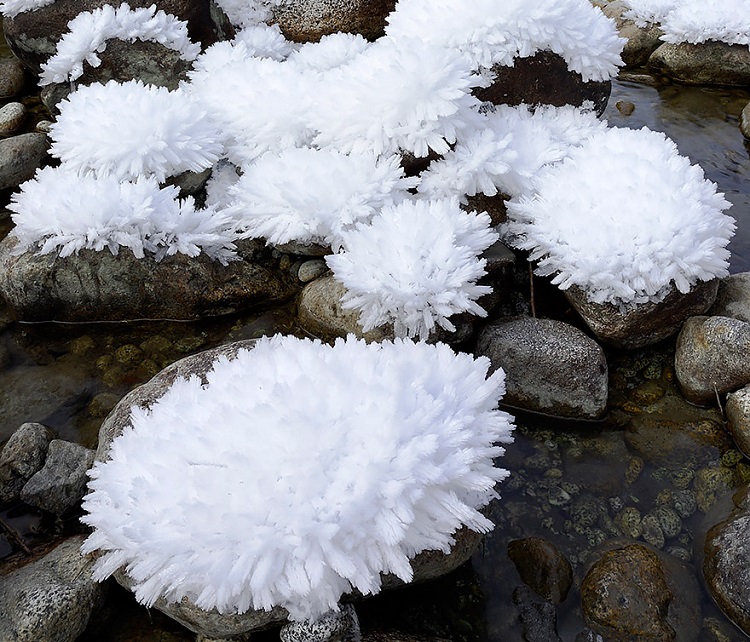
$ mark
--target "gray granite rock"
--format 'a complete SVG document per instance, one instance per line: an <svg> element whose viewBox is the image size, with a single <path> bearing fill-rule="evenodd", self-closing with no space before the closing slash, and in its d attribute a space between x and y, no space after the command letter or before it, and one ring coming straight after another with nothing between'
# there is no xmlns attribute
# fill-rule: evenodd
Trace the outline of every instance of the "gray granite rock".
<svg viewBox="0 0 750 642"><path fill-rule="evenodd" d="M86 472L93 464L95 452L78 444L56 439L49 443L46 460L43 467L31 477L21 490L21 499L28 504L59 515L64 515L76 507L84 496L88 479Z"/></svg>
<svg viewBox="0 0 750 642"><path fill-rule="evenodd" d="M681 83L696 85L718 85L741 86L750 85L750 51L746 45L731 45L721 42L709 41L700 44L682 43L678 44L664 43L649 56L648 67L653 73L665 76Z"/></svg>
<svg viewBox="0 0 750 642"><path fill-rule="evenodd" d="M750 385L727 395L725 409L728 430L732 436L737 447L746 457L750 457Z"/></svg>
<svg viewBox="0 0 750 642"><path fill-rule="evenodd" d="M717 394L722 395L750 383L750 324L736 319L716 316L712 317L696 316L687 320L678 338L675 355L675 373L683 394L688 401L696 404L709 405L715 402Z"/></svg>
<svg viewBox="0 0 750 642"><path fill-rule="evenodd" d="M318 259L304 261L299 267L297 275L300 281L304 283L307 283L321 276L328 271L328 267L324 260Z"/></svg>
<svg viewBox="0 0 750 642"><path fill-rule="evenodd" d="M92 614L102 604L107 586L96 582L91 577L92 558L81 556L79 550L84 538L80 536L67 540L43 557L0 578L0 639L10 642L72 642L84 631Z"/></svg>
<svg viewBox="0 0 750 642"><path fill-rule="evenodd" d="M606 344L622 349L635 349L656 343L678 332L682 324L688 317L705 313L714 302L719 285L717 279L709 281L699 282L688 292L683 294L674 288L660 303L645 303L623 312L616 306L608 303L600 304L589 301L584 291L576 286L572 286L564 292L569 302L599 339Z"/></svg>
<svg viewBox="0 0 750 642"><path fill-rule="evenodd" d="M36 171L47 157L49 142L45 134L34 132L11 137L0 141L0 189L14 188L23 182L32 178Z"/></svg>
<svg viewBox="0 0 750 642"><path fill-rule="evenodd" d="M41 256L30 251L15 254L16 238L8 237L0 243L0 293L19 318L29 321L102 321L161 318L187 320L236 312L284 302L297 292L298 283L292 276L283 272L261 251L255 252L256 242L245 242L239 254L244 257L225 266L203 254L196 257L177 254L157 262L150 256L138 259L125 248L116 257L107 251L81 250L78 255L60 258L53 253Z"/></svg>
<svg viewBox="0 0 750 642"><path fill-rule="evenodd" d="M506 374L506 393L502 401L511 405L552 415L588 419L598 418L605 412L608 392L608 373L605 355L600 346L577 328L560 321L527 317L516 317L495 322L482 329L477 340L476 354L486 356L491 360L493 369L503 368Z"/></svg>
<svg viewBox="0 0 750 642"><path fill-rule="evenodd" d="M314 622L289 622L282 627L280 633L280 642L359 642L361 638L358 619L354 608L350 603L342 606L339 612L331 612Z"/></svg>
<svg viewBox="0 0 750 642"><path fill-rule="evenodd" d="M17 133L23 125L26 118L26 108L21 102L9 102L0 109L0 137L6 137Z"/></svg>
<svg viewBox="0 0 750 642"><path fill-rule="evenodd" d="M0 504L16 501L20 496L21 490L26 482L43 466L51 437L51 433L45 426L35 423L25 423L16 430L10 437L0 453Z"/></svg>
<svg viewBox="0 0 750 642"><path fill-rule="evenodd" d="M17 96L23 89L25 82L25 73L23 65L18 59L11 57L0 60L0 98L9 98Z"/></svg>
<svg viewBox="0 0 750 642"><path fill-rule="evenodd" d="M722 316L750 322L750 272L744 272L726 276L720 280L716 300L707 314L711 316Z"/></svg>

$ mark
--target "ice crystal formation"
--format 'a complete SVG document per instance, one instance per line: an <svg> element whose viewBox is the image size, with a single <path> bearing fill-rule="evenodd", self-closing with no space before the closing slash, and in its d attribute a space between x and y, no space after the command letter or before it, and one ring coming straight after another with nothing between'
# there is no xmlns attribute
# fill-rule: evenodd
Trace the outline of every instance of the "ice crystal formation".
<svg viewBox="0 0 750 642"><path fill-rule="evenodd" d="M495 407L504 390L502 370L487 377L489 360L451 351L448 346L400 341L370 344L350 338L331 346L308 340L277 336L239 353L234 360L218 359L203 386L198 378L179 379L148 409L132 408L131 423L112 443L109 459L93 467L83 520L94 529L82 550L101 552L93 573L101 581L122 567L134 581L136 599L150 606L160 596L172 601L186 597L200 607L230 613L284 606L293 620L314 619L337 606L340 597L354 588L367 595L380 591L381 573L392 573L407 582L413 577L409 560L424 549L448 551L462 525L483 533L493 524L478 511L497 495L494 485L508 474L492 463L511 439L512 418Z"/></svg>
<svg viewBox="0 0 750 642"><path fill-rule="evenodd" d="M662 300L673 286L683 293L699 282L727 275L729 252L726 248L735 228L733 219L722 212L731 205L716 189L716 185L705 179L702 169L679 154L676 145L663 134L645 129L639 130L612 128L594 134L560 163L544 168L535 179L533 193L508 201L509 227L519 247L530 251L530 261L537 261L536 274L553 276L552 282L564 290L573 285L581 287L591 301L625 306Z"/></svg>
<svg viewBox="0 0 750 642"><path fill-rule="evenodd" d="M0 12L4 16L12 18L23 12L31 11L53 4L56 0L6 0L0 3Z"/></svg>

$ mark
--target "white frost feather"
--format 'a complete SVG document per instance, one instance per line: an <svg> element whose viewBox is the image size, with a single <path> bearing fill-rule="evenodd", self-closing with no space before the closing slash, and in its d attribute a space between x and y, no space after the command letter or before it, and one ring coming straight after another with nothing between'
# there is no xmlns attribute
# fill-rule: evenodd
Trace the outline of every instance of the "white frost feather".
<svg viewBox="0 0 750 642"><path fill-rule="evenodd" d="M186 597L204 609L217 608L222 614L284 606L293 620L315 619L338 604L339 597L355 588L366 595L380 591L381 573L392 573L407 582L413 578L409 560L423 550L449 550L460 526L486 533L493 525L477 510L497 496L494 485L508 475L492 461L504 452L498 444L512 441L512 417L495 409L505 387L501 369L488 377L489 360L451 351L448 346L401 341L370 344L350 338L331 346L307 340L279 336L260 340L252 350L241 351L234 360L217 359L203 386L197 378L179 379L147 410L133 408L130 426L113 442L108 461L95 464L83 506L87 514L82 520L94 529L81 550L101 553L94 567L94 579L103 580L122 567L134 581L136 599L149 606L160 596L172 602Z"/></svg>
<svg viewBox="0 0 750 642"><path fill-rule="evenodd" d="M13 18L21 13L34 10L53 4L56 0L5 0L4 2L0 2L0 13L6 17Z"/></svg>

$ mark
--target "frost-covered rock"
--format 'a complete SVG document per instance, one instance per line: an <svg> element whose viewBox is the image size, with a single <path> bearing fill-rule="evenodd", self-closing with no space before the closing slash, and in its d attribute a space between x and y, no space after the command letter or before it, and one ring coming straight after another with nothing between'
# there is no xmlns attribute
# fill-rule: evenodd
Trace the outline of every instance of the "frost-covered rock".
<svg viewBox="0 0 750 642"><path fill-rule="evenodd" d="M35 423L25 423L16 430L10 437L0 453L0 504L11 502L17 500L25 483L43 466L51 437L51 433L45 426Z"/></svg>
<svg viewBox="0 0 750 642"><path fill-rule="evenodd" d="M14 136L0 141L0 189L14 188L33 177L36 171L48 157L49 140L45 134L33 132Z"/></svg>
<svg viewBox="0 0 750 642"><path fill-rule="evenodd" d="M713 404L717 397L750 383L750 361L747 357L750 346L750 323L726 317L716 317L695 316L686 321L678 337L675 355L675 373L682 392L686 399L694 403L706 405Z"/></svg>
<svg viewBox="0 0 750 642"><path fill-rule="evenodd" d="M0 578L0 639L16 642L73 642L85 629L92 615L103 602L107 586L96 582L92 579L92 566L94 562L91 556L83 557L79 550L84 538L78 535L65 541L48 554Z"/></svg>
<svg viewBox="0 0 750 642"><path fill-rule="evenodd" d="M296 621L333 609L340 595L354 587L365 595L380 589L380 573L391 572L408 582L414 577L408 560L424 549L449 550L462 523L481 532L491 525L477 510L493 496L495 482L506 474L491 464L510 437L509 416L494 410L502 387L502 374L485 379L489 362L453 352L446 346L404 342L369 344L351 338L332 347L287 337L258 341L250 351L234 345L178 363L123 400L103 424L98 457L85 507L90 513L84 520L95 528L84 549L108 549L98 564L97 577L104 577L125 564L136 585L136 596L151 604L162 594L169 602L180 598L230 614L260 607L285 606ZM158 483L164 497L163 516L183 511L196 517L191 529L171 530L168 518L161 536L146 535L154 526L151 517L139 522L138 512L158 500L122 504L118 489L107 481L113 475L134 481L133 492L142 485L133 463L140 460L146 468L163 466L163 457L185 462L181 472L166 464L176 474L174 488L162 474ZM214 540L216 519L195 514L201 510L227 511L246 525L224 529L217 548L202 539ZM442 481L427 482L428 492L411 493L407 489L425 484L417 471L428 459L443 472ZM191 477L203 477L189 493L220 493L227 501L183 502L180 490L192 488ZM161 436L165 429L182 435L167 448L141 447L141 440ZM260 537L264 529L250 525L256 515L275 524L266 540L243 537L249 528ZM184 412L188 397L218 397L216 406L196 398L198 414ZM192 432L203 412L212 425L229 429ZM169 576L172 562L183 564L186 574L176 583ZM328 506L335 506L336 532L325 528ZM276 491L299 502L299 509L273 500ZM264 403L264 394L279 400L283 390L289 390L288 403ZM457 509L449 514L432 499L442 497ZM191 455L192 434L201 442L212 434L215 444L200 443ZM135 547L114 535L122 525ZM251 422L239 418L255 407L260 414ZM318 450L337 461L326 464L311 452ZM380 465L398 468L403 460L406 468L383 475ZM161 421L159 414L181 414L181 420ZM218 569L225 562L232 568L246 567L239 574ZM111 535L123 543L116 551L106 543ZM233 460L255 457L263 466ZM459 467L450 465L457 452L463 453ZM173 541L166 547L155 546L164 536ZM255 432L247 427L256 426L260 444L252 446ZM366 542L367 557L362 557L358 541ZM377 447L361 443L358 437L375 440ZM127 454L131 445L138 452L135 461ZM306 437L313 416L317 427ZM142 433L139 424L156 422ZM134 510L130 519L122 520L123 512ZM337 471L335 480L325 479L330 471ZM389 434L399 442L393 451ZM233 357L216 361L217 353ZM178 373L196 375L178 380ZM145 454L158 453L153 463ZM257 482L244 484L247 474ZM348 528L350 511L354 532ZM250 376L253 385L240 382ZM230 389L240 383L242 392Z"/></svg>
<svg viewBox="0 0 750 642"><path fill-rule="evenodd" d="M144 318L193 319L236 312L284 302L296 293L298 285L292 276L279 270L277 265L261 249L245 244L240 250L241 259L224 266L205 255L192 257L182 254L169 255L159 262L149 257L138 259L127 249L114 256L109 252L83 250L62 260L54 254L40 255L31 252L17 253L16 239L6 238L0 244L0 292L17 317L28 320L66 320L70 321L123 320Z"/></svg>
<svg viewBox="0 0 750 642"><path fill-rule="evenodd" d="M636 25L634 20L627 18L624 14L630 9L626 0L611 0L602 9L603 13L616 21L619 35L627 40L622 53L622 58L626 68L635 68L645 65L649 57L662 43L661 37L663 33L658 25L651 23L640 26Z"/></svg>
<svg viewBox="0 0 750 642"><path fill-rule="evenodd" d="M560 321L527 317L496 321L483 328L477 339L476 353L488 357L495 368L503 368L507 373L505 403L526 409L553 415L586 419L596 419L605 413L608 393L608 369L604 353L597 343L576 328Z"/></svg>

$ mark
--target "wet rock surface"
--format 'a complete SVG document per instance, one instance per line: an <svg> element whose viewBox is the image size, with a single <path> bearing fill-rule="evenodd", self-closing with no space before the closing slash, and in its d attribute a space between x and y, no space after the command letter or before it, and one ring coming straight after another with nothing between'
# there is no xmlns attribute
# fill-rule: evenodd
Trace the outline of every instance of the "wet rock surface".
<svg viewBox="0 0 750 642"><path fill-rule="evenodd" d="M712 316L721 316L733 318L741 321L750 322L750 271L730 275L720 280L716 299L708 314Z"/></svg>
<svg viewBox="0 0 750 642"><path fill-rule="evenodd" d="M635 68L644 65L652 53L664 42L660 40L662 33L660 28L656 26L641 28L636 26L634 22L623 17L623 13L628 9L623 0L615 0L606 4L602 9L605 15L615 20L620 36L627 39L622 54L622 58L625 64L625 68Z"/></svg>
<svg viewBox="0 0 750 642"><path fill-rule="evenodd" d="M503 368L506 373L506 394L502 401L511 405L552 415L586 418L597 418L605 412L607 400L607 365L604 353L598 345L581 331L563 322L529 317L519 317L492 323L481 330L477 341L476 354L486 356L491 360L493 369Z"/></svg>
<svg viewBox="0 0 750 642"><path fill-rule="evenodd" d="M685 84L743 86L750 84L750 53L747 46L739 45L730 45L722 42L708 41L700 44L682 43L678 44L664 43L648 58L648 66L652 72L666 76L671 79Z"/></svg>
<svg viewBox="0 0 750 642"><path fill-rule="evenodd" d="M533 537L520 540L513 540L508 547L508 555L514 563L524 583L542 598L554 604L559 604L565 600L571 587L573 578L571 565L554 544L542 538Z"/></svg>
<svg viewBox="0 0 750 642"><path fill-rule="evenodd" d="M19 498L21 490L26 483L44 464L51 436L50 432L44 425L33 423L26 423L19 427L10 437L0 453L0 504L12 502Z"/></svg>

